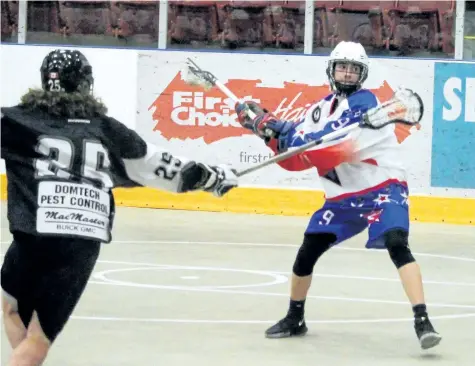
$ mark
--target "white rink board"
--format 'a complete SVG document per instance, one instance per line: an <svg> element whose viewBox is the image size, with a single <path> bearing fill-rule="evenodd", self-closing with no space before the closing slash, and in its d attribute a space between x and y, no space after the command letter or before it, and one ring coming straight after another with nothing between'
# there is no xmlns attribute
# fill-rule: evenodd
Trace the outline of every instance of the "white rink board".
<svg viewBox="0 0 475 366"><path fill-rule="evenodd" d="M169 86L182 68L187 57L191 57L201 66L212 71L225 83L232 82L232 89L240 96L265 98L269 95L274 96L275 105L264 105L270 109L278 108L277 115L281 117L295 117L299 114L294 107L304 107L301 102L302 98L313 102L322 96L313 96L313 90L328 90L326 75L326 58L321 56L224 53L173 51L144 51L77 47L86 55L93 67L95 82L94 93L104 101L109 109L109 114L140 133L144 138L176 153L194 157L212 162L224 162L232 164L238 169L253 163L253 159L270 155L270 150L254 135L241 135L243 129L237 125L232 110L215 100L211 112L219 115L217 126L181 126L172 121L171 114L174 109L182 108L179 115L184 121L190 122L189 106L201 104L199 99L190 100L185 94L179 95L180 87ZM431 187L431 172L432 136L434 108L434 65L441 60L394 59L372 58L369 75L365 87L389 92L400 86L412 88L420 94L425 104L425 114L419 131L413 129L411 134L403 143L401 157L408 169L411 194L444 197L475 197L475 189L436 187ZM55 48L71 48L58 46L1 45L1 106L16 105L29 87L41 87L39 69L44 56ZM296 189L322 189L314 169L304 172L288 172L275 165L242 178L242 186ZM217 91L213 91L212 98L225 98ZM201 96L205 105L210 91ZM160 110L155 107L157 98L161 99ZM226 127L218 124L223 115ZM3 164L0 164L0 174L5 172ZM196 108L197 113L207 112L203 109ZM195 88L194 96L202 91ZM240 88L245 84L245 94Z"/></svg>

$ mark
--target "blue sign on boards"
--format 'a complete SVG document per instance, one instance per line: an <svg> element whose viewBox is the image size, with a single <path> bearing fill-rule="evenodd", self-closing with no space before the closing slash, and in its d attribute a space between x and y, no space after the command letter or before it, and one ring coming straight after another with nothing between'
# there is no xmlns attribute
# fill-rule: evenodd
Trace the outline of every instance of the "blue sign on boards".
<svg viewBox="0 0 475 366"><path fill-rule="evenodd" d="M465 188L475 188L475 63L437 62L435 66L432 152L431 183L432 187Z"/></svg>

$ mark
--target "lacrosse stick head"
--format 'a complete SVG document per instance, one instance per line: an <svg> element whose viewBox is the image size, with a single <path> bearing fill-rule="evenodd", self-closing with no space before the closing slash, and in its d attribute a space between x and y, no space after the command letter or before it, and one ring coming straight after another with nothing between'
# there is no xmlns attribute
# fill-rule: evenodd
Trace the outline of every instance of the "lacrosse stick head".
<svg viewBox="0 0 475 366"><path fill-rule="evenodd" d="M208 72L201 69L198 65L188 58L184 66L181 71L181 77L184 82L189 85L198 86L203 88L207 90L211 89L215 84L216 77Z"/></svg>
<svg viewBox="0 0 475 366"><path fill-rule="evenodd" d="M362 127L378 129L392 123L400 123L408 125L415 125L419 123L423 117L424 109L423 102L419 95L410 89L401 88L396 90L391 99L383 103L379 106L370 110L364 115L363 120Z"/></svg>

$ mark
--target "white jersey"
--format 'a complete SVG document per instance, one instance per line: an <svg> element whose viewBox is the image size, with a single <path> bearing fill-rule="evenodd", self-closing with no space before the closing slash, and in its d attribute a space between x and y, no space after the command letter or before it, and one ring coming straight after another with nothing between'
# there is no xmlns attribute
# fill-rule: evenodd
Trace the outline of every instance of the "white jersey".
<svg viewBox="0 0 475 366"><path fill-rule="evenodd" d="M361 195L393 182L400 182L406 185L406 172L399 155L399 145L395 131L395 125L391 124L379 130L365 129L358 129L335 141L305 152L280 163L284 169L296 171L305 170L313 167L317 168L327 199L339 199L355 195ZM380 102L370 90L362 89L347 98L338 101L336 95L332 94L310 107L304 119L296 124L288 136L288 147L294 147L299 146L342 127L345 120L345 114L360 110L364 112L370 108L377 106ZM269 145L276 151L276 142Z"/></svg>

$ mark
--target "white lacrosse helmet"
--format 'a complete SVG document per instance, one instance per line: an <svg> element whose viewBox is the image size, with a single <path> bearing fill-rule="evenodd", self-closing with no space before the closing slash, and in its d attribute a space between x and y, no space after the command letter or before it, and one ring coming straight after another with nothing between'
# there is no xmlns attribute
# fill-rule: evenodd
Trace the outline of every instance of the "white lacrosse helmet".
<svg viewBox="0 0 475 366"><path fill-rule="evenodd" d="M342 41L334 48L330 55L328 62L327 70L326 70L332 90L338 94L348 96L361 88L368 75L369 63L369 59L363 46L359 43L344 41ZM336 82L334 77L335 65L340 62L346 62L358 65L362 68L360 74L358 81L355 83Z"/></svg>

